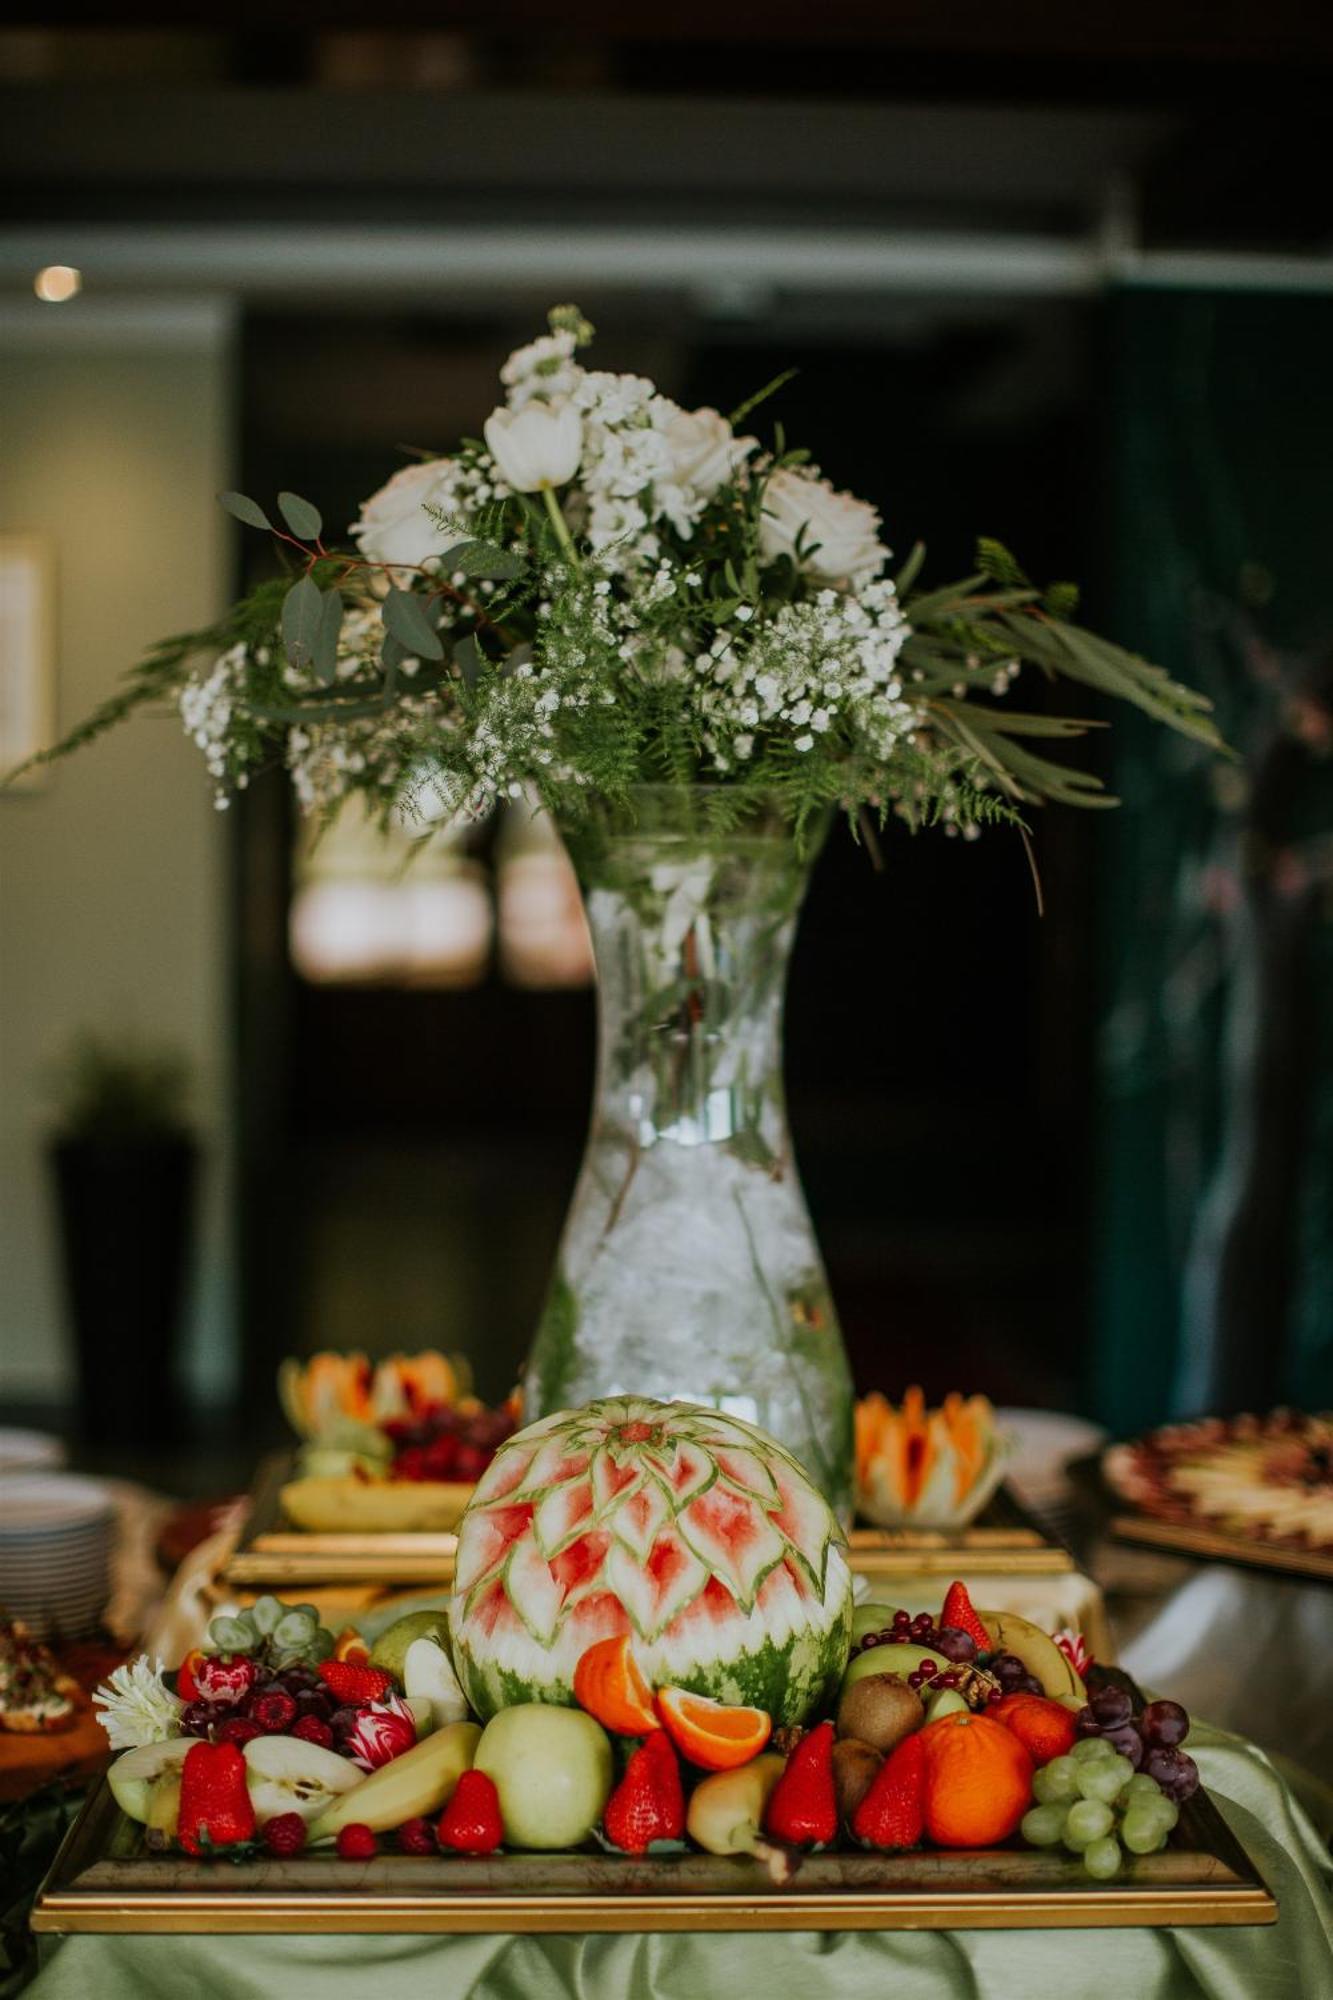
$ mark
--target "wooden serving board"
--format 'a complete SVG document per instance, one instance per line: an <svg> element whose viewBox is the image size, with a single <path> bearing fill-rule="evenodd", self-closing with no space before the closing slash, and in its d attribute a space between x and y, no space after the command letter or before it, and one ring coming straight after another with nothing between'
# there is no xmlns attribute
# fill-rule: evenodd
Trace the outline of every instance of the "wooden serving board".
<svg viewBox="0 0 1333 2000"><path fill-rule="evenodd" d="M1333 1581L1333 1553L1295 1548L1254 1539L1249 1540L1190 1523L1135 1513L1113 1516L1110 1530L1118 1539L1201 1560L1221 1561L1324 1581Z"/></svg>
<svg viewBox="0 0 1333 2000"><path fill-rule="evenodd" d="M294 1454L284 1451L265 1460L259 1469L245 1526L221 1573L228 1584L248 1588L330 1583L443 1584L451 1582L458 1538L452 1531L413 1533L313 1533L294 1528L282 1516L281 1487L294 1475ZM979 1573L1030 1575L1067 1573L1077 1568L1073 1556L1026 1511L1011 1490L1002 1486L975 1523L953 1532L853 1527L849 1539L852 1568L872 1581L905 1575Z"/></svg>

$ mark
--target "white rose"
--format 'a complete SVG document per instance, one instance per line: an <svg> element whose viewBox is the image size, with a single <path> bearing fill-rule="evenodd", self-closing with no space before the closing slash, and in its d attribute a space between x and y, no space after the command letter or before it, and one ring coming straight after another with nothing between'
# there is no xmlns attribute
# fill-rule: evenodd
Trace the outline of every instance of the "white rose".
<svg viewBox="0 0 1333 2000"><path fill-rule="evenodd" d="M579 411L568 401L547 403L533 402L516 411L499 406L484 423L484 439L506 482L517 492L531 492L561 486L570 480L578 468L582 452L582 421Z"/></svg>
<svg viewBox="0 0 1333 2000"><path fill-rule="evenodd" d="M349 529L365 556L374 561L397 566L414 566L442 553L448 539L425 511L428 504L449 510L452 500L456 470L453 460L443 459L411 464L396 472L383 488L363 505L361 516Z"/></svg>
<svg viewBox="0 0 1333 2000"><path fill-rule="evenodd" d="M672 456L672 480L705 496L711 496L731 475L735 467L757 444L756 438L736 439L728 421L714 409L702 408L695 411L677 410L665 425L665 433Z"/></svg>
<svg viewBox="0 0 1333 2000"><path fill-rule="evenodd" d="M879 539L881 519L874 507L850 494L834 489L829 481L811 477L791 469L775 470L765 486L760 527L760 548L767 561L785 555L797 562L797 541L801 542L800 568L813 577L834 582L863 583L878 574L890 552Z"/></svg>

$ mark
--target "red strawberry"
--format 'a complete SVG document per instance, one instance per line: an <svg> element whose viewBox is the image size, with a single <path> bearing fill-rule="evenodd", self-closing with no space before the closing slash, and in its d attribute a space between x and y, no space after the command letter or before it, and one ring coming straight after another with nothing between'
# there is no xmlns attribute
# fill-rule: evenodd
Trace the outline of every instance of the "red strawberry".
<svg viewBox="0 0 1333 2000"><path fill-rule="evenodd" d="M769 1800L764 1823L766 1831L777 1840L792 1845L828 1844L835 1839L838 1827L838 1812L833 1772L834 1724L825 1720L801 1740L791 1754Z"/></svg>
<svg viewBox="0 0 1333 2000"><path fill-rule="evenodd" d="M911 1734L898 1744L880 1769L852 1819L851 1829L856 1839L880 1849L905 1849L919 1844L924 1828L925 1749L919 1734Z"/></svg>
<svg viewBox="0 0 1333 2000"><path fill-rule="evenodd" d="M993 1650L995 1642L974 1609L965 1585L958 1579L950 1584L937 1624L938 1628L951 1627L967 1633L982 1651Z"/></svg>
<svg viewBox="0 0 1333 2000"><path fill-rule="evenodd" d="M249 1694L260 1678L260 1668L257 1661L245 1654L203 1656L192 1663L192 1675L199 1699L214 1705L235 1706Z"/></svg>
<svg viewBox="0 0 1333 2000"><path fill-rule="evenodd" d="M317 1672L341 1705L361 1708L379 1700L394 1687L393 1676L384 1670L350 1661L331 1659L319 1663Z"/></svg>
<svg viewBox="0 0 1333 2000"><path fill-rule="evenodd" d="M468 1770L463 1773L437 1827L437 1839L442 1846L467 1854L486 1855L498 1848L504 1835L498 1796L494 1783L486 1774L475 1770Z"/></svg>
<svg viewBox="0 0 1333 2000"><path fill-rule="evenodd" d="M624 1775L605 1806L604 1829L608 1839L625 1852L641 1854L655 1841L681 1839L685 1826L685 1804L677 1755L664 1729L651 1732L630 1756Z"/></svg>
<svg viewBox="0 0 1333 2000"><path fill-rule="evenodd" d="M178 1838L185 1852L197 1856L212 1848L248 1840L255 1834L255 1817L247 1786L247 1765L240 1749L231 1742L208 1743L200 1741L189 1750L182 1767Z"/></svg>

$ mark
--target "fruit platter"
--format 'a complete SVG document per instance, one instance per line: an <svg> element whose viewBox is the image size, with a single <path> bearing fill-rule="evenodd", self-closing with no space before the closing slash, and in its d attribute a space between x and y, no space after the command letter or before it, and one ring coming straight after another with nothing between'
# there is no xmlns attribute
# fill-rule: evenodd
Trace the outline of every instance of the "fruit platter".
<svg viewBox="0 0 1333 2000"><path fill-rule="evenodd" d="M1266 1414L1203 1418L1162 1428L1134 1442L1111 1445L1101 1459L1102 1476L1116 1498L1135 1509L1112 1524L1118 1537L1186 1554L1333 1580L1333 1413L1308 1414L1283 1408Z"/></svg>
<svg viewBox="0 0 1333 2000"><path fill-rule="evenodd" d="M312 1584L343 1579L352 1571L369 1581L435 1581L453 1565L457 1525L478 1478L520 1421L517 1396L492 1409L472 1395L465 1363L428 1350L415 1356L393 1355L374 1364L363 1353L320 1352L304 1362L288 1358L278 1373L279 1400L300 1444L273 1456L261 1467L244 1528L223 1573L231 1584Z"/></svg>
<svg viewBox="0 0 1333 2000"><path fill-rule="evenodd" d="M61 1852L33 1913L36 1930L547 1931L1267 1923L1277 1914L1272 1898L1198 1785L1185 1709L1169 1699L1145 1701L1131 1683L1020 1616L979 1606L955 1579L932 1612L856 1598L842 1530L797 1461L751 1425L714 1410L619 1396L541 1419L500 1443L462 1513L452 1594L366 1637L326 1629L314 1607L265 1593L243 1612L221 1616L173 1671L144 1656L117 1669L95 1697L116 1758Z"/></svg>

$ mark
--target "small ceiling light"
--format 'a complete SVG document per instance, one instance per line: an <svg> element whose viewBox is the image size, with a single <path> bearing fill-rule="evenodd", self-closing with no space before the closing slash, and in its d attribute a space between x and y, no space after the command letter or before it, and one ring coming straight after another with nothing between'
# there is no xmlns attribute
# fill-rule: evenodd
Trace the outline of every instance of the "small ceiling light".
<svg viewBox="0 0 1333 2000"><path fill-rule="evenodd" d="M62 264L51 264L38 271L34 280L34 291L40 300L51 303L63 303L73 298L80 292L82 284L81 272L77 268Z"/></svg>

